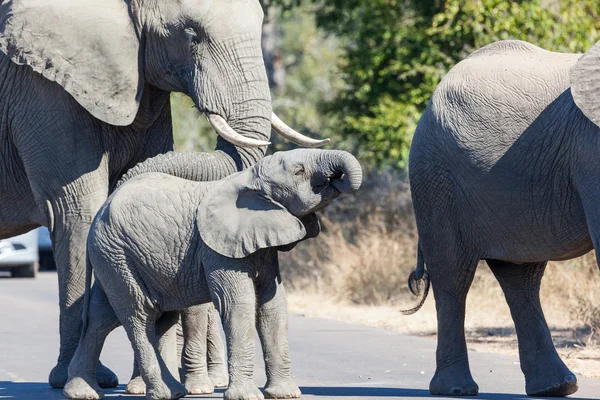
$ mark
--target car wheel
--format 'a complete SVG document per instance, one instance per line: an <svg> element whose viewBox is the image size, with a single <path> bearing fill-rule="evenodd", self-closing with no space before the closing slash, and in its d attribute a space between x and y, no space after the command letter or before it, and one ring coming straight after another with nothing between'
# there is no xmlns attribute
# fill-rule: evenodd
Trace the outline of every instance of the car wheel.
<svg viewBox="0 0 600 400"><path fill-rule="evenodd" d="M35 278L38 271L39 266L38 262L35 262L35 263L13 268L11 270L12 277L21 278Z"/></svg>

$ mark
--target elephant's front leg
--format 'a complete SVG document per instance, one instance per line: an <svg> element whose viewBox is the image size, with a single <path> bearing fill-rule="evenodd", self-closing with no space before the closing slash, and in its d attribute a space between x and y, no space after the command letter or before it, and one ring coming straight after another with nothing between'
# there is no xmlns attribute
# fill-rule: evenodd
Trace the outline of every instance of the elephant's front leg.
<svg viewBox="0 0 600 400"><path fill-rule="evenodd" d="M274 399L297 398L301 397L301 392L291 375L291 366L289 352L288 331L287 301L284 287L280 278L277 254L276 250L269 250L271 256L261 272L256 282L257 300L257 317L256 324L262 347L267 375L267 381L264 391L265 397Z"/></svg>
<svg viewBox="0 0 600 400"><path fill-rule="evenodd" d="M553 343L541 306L539 295L541 282L546 266L546 262L519 265L495 260L488 260L488 264L499 282L502 288L511 311L517 334L521 367L526 379L526 391L528 395L537 396L566 396L576 392L578 388L576 376L572 373L560 358Z"/></svg>
<svg viewBox="0 0 600 400"><path fill-rule="evenodd" d="M182 352L182 366L185 386L189 394L210 394L214 392L214 385L208 375L207 360L207 338L209 319L209 314L214 308L213 303L207 303L187 308L181 312L182 322L182 326L184 341Z"/></svg>
<svg viewBox="0 0 600 400"><path fill-rule="evenodd" d="M251 277L254 273L252 267L245 264L244 259L236 260L215 255L211 259L210 264L226 267L227 271L221 268L210 269L206 267L207 263L203 263L207 271L207 279L212 298L221 316L225 333L229 358L228 362L229 372L229 387L224 394L224 400L259 400L265 398L253 381L254 363L254 340L256 309L256 303L254 283Z"/></svg>
<svg viewBox="0 0 600 400"><path fill-rule="evenodd" d="M88 232L92 221L98 210L105 200L107 195L107 182L106 187L84 195L63 197L57 200L50 200L45 203L51 205L45 212L49 214L54 223L52 229L53 249L56 261L59 286L60 326L60 351L57 364L50 373L49 384L55 388L63 388L68 378L68 367L79 342L82 323L81 319L85 279L86 243ZM99 362L96 376L100 387L110 388L118 386L118 377Z"/></svg>
<svg viewBox="0 0 600 400"><path fill-rule="evenodd" d="M219 327L221 324L219 314L211 302L208 313L207 342L207 354L208 374L215 388L224 388L228 386L228 375L224 345L221 337L221 333Z"/></svg>

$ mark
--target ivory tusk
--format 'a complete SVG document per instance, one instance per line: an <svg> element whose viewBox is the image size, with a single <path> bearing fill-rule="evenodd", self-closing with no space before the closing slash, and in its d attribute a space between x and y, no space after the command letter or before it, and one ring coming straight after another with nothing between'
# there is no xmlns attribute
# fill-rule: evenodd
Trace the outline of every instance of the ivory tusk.
<svg viewBox="0 0 600 400"><path fill-rule="evenodd" d="M285 139L297 144L303 147L312 148L321 147L326 144L330 142L330 139L318 140L310 138L296 131L287 125L280 119L279 119L275 113L272 113L272 126L275 131Z"/></svg>
<svg viewBox="0 0 600 400"><path fill-rule="evenodd" d="M255 139L246 137L238 133L228 124L224 118L216 114L206 114L207 118L209 122L218 134L230 143L243 148L251 148L267 146L272 143Z"/></svg>

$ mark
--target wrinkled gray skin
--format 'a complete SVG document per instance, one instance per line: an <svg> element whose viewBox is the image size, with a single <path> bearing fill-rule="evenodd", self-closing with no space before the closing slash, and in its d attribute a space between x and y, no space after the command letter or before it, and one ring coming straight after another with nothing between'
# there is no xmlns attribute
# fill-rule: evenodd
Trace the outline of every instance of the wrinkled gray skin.
<svg viewBox="0 0 600 400"><path fill-rule="evenodd" d="M511 311L518 337L521 368L525 376L527 394L538 396L564 396L577 391L577 378L564 364L555 350L539 299L540 283L548 260L567 260L600 248L600 213L598 209L600 164L600 44L596 44L585 55L552 53L521 41L502 41L482 48L454 67L438 86L417 128L411 149L409 165L411 187L419 235L419 260L415 277L423 277L425 265L434 290L438 319L437 369L430 385L431 394L472 395L479 391L470 373L464 332L465 300L479 260L485 260L500 283Z"/></svg>
<svg viewBox="0 0 600 400"><path fill-rule="evenodd" d="M146 397L150 399L175 399L184 396L187 390L173 376L177 368L176 360L164 360L158 351L162 344L161 337L175 326L179 310L212 300L221 315L227 340L229 376L229 385L224 399L262 399L263 395L253 383L254 347L254 329L258 330L265 359L267 377L265 396L271 398L293 398L301 394L291 376L287 334L286 297L279 273L277 251L291 249L297 242L318 235L319 227L315 214L342 193L352 193L360 187L362 172L358 161L347 152L303 149L277 153L264 159L248 170L215 182L195 182L157 173L144 174L130 180L116 190L101 209L93 222L88 240L88 286L93 267L97 281L86 296L87 315L81 340L69 369L69 380L64 390L65 396L72 399L98 399L103 395L96 381L96 366L105 336L122 322L132 343L147 390Z"/></svg>
<svg viewBox="0 0 600 400"><path fill-rule="evenodd" d="M263 14L258 0L1 0L0 5L0 136L0 238L11 237L45 224L50 229L58 268L60 309L60 355L49 379L52 386L63 387L67 377L67 367L79 341L84 280L85 241L92 219L122 174L141 161L172 150L173 142L169 92L182 92L190 95L199 110L223 116L243 137L266 140L270 137L271 103L260 43ZM241 149L219 138L216 152L193 155L196 180L220 179L254 164L264 156L265 148ZM187 177L188 170L175 170L176 160L193 158L187 154L172 154L149 160L150 169ZM104 387L117 385L115 375L101 367L99 378Z"/></svg>
<svg viewBox="0 0 600 400"><path fill-rule="evenodd" d="M178 372L181 382L185 385L187 394L198 395L214 393L214 388L223 388L228 386L228 375L223 342L222 342L219 327L220 322L218 313L212 303L206 303L182 310L179 322L176 328L176 338L163 335L161 341L162 345L160 349L162 358L172 360L173 364L170 368L175 371L174 361L179 360ZM131 379L126 388L127 394L146 394L146 386L140 373L137 360L135 360ZM176 345L172 340L176 339Z"/></svg>

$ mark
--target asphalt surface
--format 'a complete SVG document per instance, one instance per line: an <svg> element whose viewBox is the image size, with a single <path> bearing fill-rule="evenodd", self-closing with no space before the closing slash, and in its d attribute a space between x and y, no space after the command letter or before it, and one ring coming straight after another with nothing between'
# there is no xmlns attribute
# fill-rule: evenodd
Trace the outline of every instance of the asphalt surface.
<svg viewBox="0 0 600 400"><path fill-rule="evenodd" d="M430 397L427 388L435 368L435 339L412 337L377 329L326 320L290 316L290 347L294 375L305 399L418 399ZM50 389L47 383L47 377L58 355L58 303L56 273L43 273L36 279L0 279L0 399L38 400L43 399L62 399L62 391ZM480 398L497 400L516 399L532 399L524 394L524 381L516 358L483 353L471 352L470 358L473 374L480 387ZM126 383L131 373L132 351L123 329L119 328L109 336L101 360L117 373L122 384ZM580 389L571 399L600 399L600 381L580 378ZM261 358L258 344L255 378L258 387L265 383L264 367ZM139 399L144 397L124 395L124 385L107 393L107 398ZM219 390L214 395L185 397L210 399L221 398L223 391Z"/></svg>

